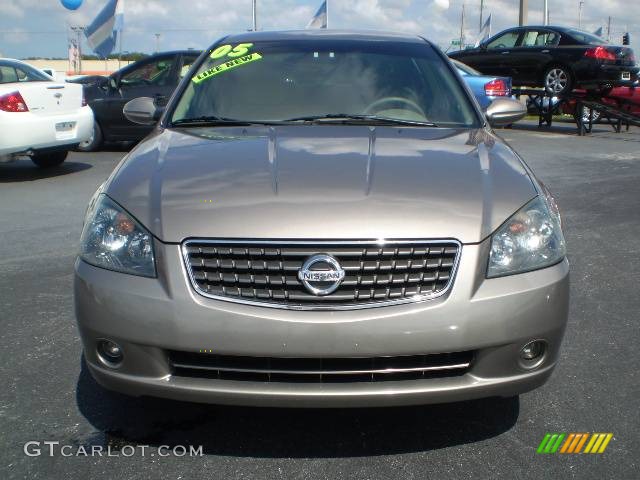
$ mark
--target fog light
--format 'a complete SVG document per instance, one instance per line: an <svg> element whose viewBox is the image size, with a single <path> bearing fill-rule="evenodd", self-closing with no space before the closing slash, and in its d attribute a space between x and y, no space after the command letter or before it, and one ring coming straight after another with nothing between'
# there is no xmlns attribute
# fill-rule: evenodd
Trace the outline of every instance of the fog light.
<svg viewBox="0 0 640 480"><path fill-rule="evenodd" d="M521 350L520 355L523 360L530 362L539 359L544 354L545 350L545 342L538 340L527 343Z"/></svg>
<svg viewBox="0 0 640 480"><path fill-rule="evenodd" d="M112 341L108 340L100 340L97 347L98 353L103 362L110 366L117 366L122 362L123 356L122 348L116 343Z"/></svg>

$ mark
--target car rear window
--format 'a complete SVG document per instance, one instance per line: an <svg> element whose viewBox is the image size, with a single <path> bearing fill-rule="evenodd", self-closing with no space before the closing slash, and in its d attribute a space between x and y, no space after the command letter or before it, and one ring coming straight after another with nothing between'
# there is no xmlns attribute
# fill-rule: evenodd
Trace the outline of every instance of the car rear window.
<svg viewBox="0 0 640 480"><path fill-rule="evenodd" d="M576 40L582 43L593 45L603 45L609 43L605 39L589 33L577 30L568 30L567 33Z"/></svg>
<svg viewBox="0 0 640 480"><path fill-rule="evenodd" d="M434 123L440 126L475 126L480 122L465 91L445 60L428 43L341 41L275 41L271 42L241 43L235 42L215 46L192 78L187 79L188 83L171 117L174 122L181 119L213 116L246 121L285 121L296 117L341 114L382 116L396 119Z"/></svg>
<svg viewBox="0 0 640 480"><path fill-rule="evenodd" d="M22 82L45 81L52 81L52 79L45 74L27 65L2 62L0 65L0 84Z"/></svg>

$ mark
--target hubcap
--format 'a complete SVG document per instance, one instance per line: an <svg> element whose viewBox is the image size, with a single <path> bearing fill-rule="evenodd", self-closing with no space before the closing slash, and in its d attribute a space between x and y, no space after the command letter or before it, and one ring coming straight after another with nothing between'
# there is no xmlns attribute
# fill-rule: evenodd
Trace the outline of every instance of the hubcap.
<svg viewBox="0 0 640 480"><path fill-rule="evenodd" d="M549 71L546 77L545 82L545 87L550 91L556 93L560 93L565 89L568 84L568 77L564 70L557 68Z"/></svg>
<svg viewBox="0 0 640 480"><path fill-rule="evenodd" d="M589 123L590 119L590 114L591 112L589 108L585 107L583 107L583 123ZM593 111L592 121L596 121L599 119L600 113L596 111Z"/></svg>

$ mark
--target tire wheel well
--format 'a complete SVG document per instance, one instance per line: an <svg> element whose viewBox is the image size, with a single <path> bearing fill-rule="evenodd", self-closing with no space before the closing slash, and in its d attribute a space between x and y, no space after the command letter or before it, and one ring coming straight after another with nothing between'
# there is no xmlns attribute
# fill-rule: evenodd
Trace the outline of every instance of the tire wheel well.
<svg viewBox="0 0 640 480"><path fill-rule="evenodd" d="M575 75L573 71L570 67L565 64L556 62L551 62L544 66L542 70L541 79L544 85L545 75L550 69L554 67L561 68L569 74L572 84L575 84Z"/></svg>

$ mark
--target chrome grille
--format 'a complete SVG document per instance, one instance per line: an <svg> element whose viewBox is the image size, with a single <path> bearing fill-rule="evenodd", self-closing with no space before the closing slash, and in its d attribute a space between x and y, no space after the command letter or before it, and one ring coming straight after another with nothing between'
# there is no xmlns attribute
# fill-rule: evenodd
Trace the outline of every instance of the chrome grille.
<svg viewBox="0 0 640 480"><path fill-rule="evenodd" d="M169 351L168 356L173 375L183 377L246 381L304 383L374 382L412 380L457 376L465 374L469 369L473 356L472 351L451 353L387 357L315 358L231 356L194 352Z"/></svg>
<svg viewBox="0 0 640 480"><path fill-rule="evenodd" d="M284 308L305 309L328 308L360 308L423 300L441 295L450 287L454 276L461 247L458 242L451 240L443 241L331 242L188 240L182 246L183 256L192 285L201 295L225 300ZM335 258L345 272L344 280L334 292L325 296L311 294L298 278L298 273L306 259L317 254L328 254Z"/></svg>

